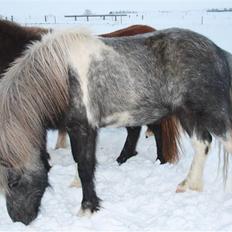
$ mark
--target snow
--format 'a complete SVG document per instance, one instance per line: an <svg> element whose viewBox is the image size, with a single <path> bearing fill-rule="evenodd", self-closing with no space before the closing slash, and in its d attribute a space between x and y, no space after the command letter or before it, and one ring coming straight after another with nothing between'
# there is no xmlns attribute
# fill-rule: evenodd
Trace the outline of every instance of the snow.
<svg viewBox="0 0 232 232"><path fill-rule="evenodd" d="M204 176L204 188L203 192L188 191L184 193L175 193L177 185L185 178L191 163L193 151L189 140L184 134L181 139L183 147L180 161L174 165L169 164L161 165L155 161L156 155L156 149L153 136L145 140L144 132L146 128L143 128L137 149L138 155L128 160L125 164L118 166L116 160L123 146L126 136L125 128L113 129L105 128L100 130L97 149L96 190L98 195L102 200L102 209L90 217L81 217L77 216L82 198L81 188L70 188L69 186L76 172L76 167L72 159L70 148L54 150L57 135L57 131L48 131L48 150L51 155L52 168L49 174L49 179L51 187L47 189L43 197L40 212L36 220L32 222L29 226L25 226L21 223L12 223L6 209L4 196L0 196L0 231L132 231L195 230L232 231L232 181L230 177L225 188L223 184L221 165L218 170L219 156L218 144L214 140L206 165ZM67 20L57 15L57 24L41 24L43 18L39 15L29 19L26 15L19 14L15 16L20 23L50 27L63 27L84 25L91 28L95 34L111 31L134 24L146 24L160 29L174 26L188 28L206 35L224 49L232 52L232 13L207 13L203 11L181 11L159 12L144 11L130 17L121 22L94 20L87 22L83 20L73 24L72 20ZM145 15L143 21L141 15Z"/></svg>

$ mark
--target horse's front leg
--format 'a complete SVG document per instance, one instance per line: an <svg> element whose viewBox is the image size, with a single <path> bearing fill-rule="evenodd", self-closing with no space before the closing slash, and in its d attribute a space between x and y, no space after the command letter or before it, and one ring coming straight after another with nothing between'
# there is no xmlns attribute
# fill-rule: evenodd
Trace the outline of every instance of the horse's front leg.
<svg viewBox="0 0 232 232"><path fill-rule="evenodd" d="M100 204L99 205L100 200L97 196L95 191L94 178L94 174L96 162L95 154L97 134L97 130L92 128L91 126L86 123L68 127L68 131L70 138L72 153L74 159L78 164L78 170L82 186L83 197L82 202L81 209L79 215L83 215L90 212L92 213L95 211L99 210Z"/></svg>
<svg viewBox="0 0 232 232"><path fill-rule="evenodd" d="M165 164L167 162L164 157L162 150L163 150L162 147L162 131L161 124L159 123L155 123L153 124L149 124L148 127L153 133L156 141L157 153L157 159L161 161L160 162L161 164Z"/></svg>
<svg viewBox="0 0 232 232"><path fill-rule="evenodd" d="M117 161L120 165L125 162L131 157L136 155L137 154L136 147L139 137L141 129L141 127L127 127L127 136L126 141L122 150L119 157L118 156Z"/></svg>

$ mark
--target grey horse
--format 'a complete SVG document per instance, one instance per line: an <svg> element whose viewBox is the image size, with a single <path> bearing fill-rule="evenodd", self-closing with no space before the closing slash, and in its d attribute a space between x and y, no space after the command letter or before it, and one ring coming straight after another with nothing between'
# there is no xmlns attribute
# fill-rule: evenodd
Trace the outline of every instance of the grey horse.
<svg viewBox="0 0 232 232"><path fill-rule="evenodd" d="M8 212L13 221L20 221L28 225L37 216L42 196L48 184L46 168L40 158L44 146L47 128L66 128L70 137L72 152L74 159L77 163L82 186L83 196L80 214L97 211L100 207L100 200L95 192L94 175L96 161L95 152L98 128L103 127L129 127L151 124L169 116L174 115L191 138L198 158L206 156L209 150L212 139L211 135L216 135L223 143L228 152L232 150L230 143L231 139L231 64L230 55L224 51L207 38L199 34L188 30L174 28L154 32L144 35L120 38L99 38L82 31L70 30L48 33L28 48L23 55L15 61L13 66L5 73L0 86L0 129L0 184L5 192ZM197 170L197 161L192 166L194 173L179 185L181 190L189 188L197 190L200 186Z"/></svg>

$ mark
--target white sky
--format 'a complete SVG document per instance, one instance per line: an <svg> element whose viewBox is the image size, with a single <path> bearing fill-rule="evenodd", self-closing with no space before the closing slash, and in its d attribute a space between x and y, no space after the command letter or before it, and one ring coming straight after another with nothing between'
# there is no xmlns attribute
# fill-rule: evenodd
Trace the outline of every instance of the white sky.
<svg viewBox="0 0 232 232"><path fill-rule="evenodd" d="M142 11L171 10L196 10L211 8L223 8L225 7L232 8L232 0L191 0L144 0L140 1L136 0L0 0L0 15L9 14L23 13L28 14L60 14L83 13L84 9L89 9L93 12L100 13L107 13L113 10L138 10Z"/></svg>

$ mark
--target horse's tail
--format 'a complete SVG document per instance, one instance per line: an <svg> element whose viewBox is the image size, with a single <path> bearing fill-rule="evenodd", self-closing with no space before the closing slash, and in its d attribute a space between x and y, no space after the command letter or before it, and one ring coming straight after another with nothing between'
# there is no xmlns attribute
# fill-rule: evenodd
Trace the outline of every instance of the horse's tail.
<svg viewBox="0 0 232 232"><path fill-rule="evenodd" d="M162 138L162 153L163 151L164 158L167 162L172 163L177 162L179 159L179 154L178 156L179 151L178 146L179 148L180 140L180 126L178 121L176 117L175 116L171 116L164 119L163 118L161 122Z"/></svg>
<svg viewBox="0 0 232 232"><path fill-rule="evenodd" d="M228 65L230 71L231 81L232 83L232 54L224 50L223 51L226 57ZM232 92L232 87L231 90Z"/></svg>
<svg viewBox="0 0 232 232"><path fill-rule="evenodd" d="M223 144L224 149L223 156L223 179L224 185L225 185L228 178L229 157L229 156L232 152L232 144L231 146L232 138L232 133L229 133L229 135L227 135L224 142L222 142ZM224 55L225 55L229 70L230 80L230 102L232 108L232 55L232 54L227 51L223 50ZM219 154L219 158L218 171L220 166L221 161L220 156ZM229 114L231 125L232 125L232 114L230 116ZM232 126L228 129L231 131L232 131ZM220 147L220 155L221 153L221 145ZM232 113L232 109L231 110Z"/></svg>

